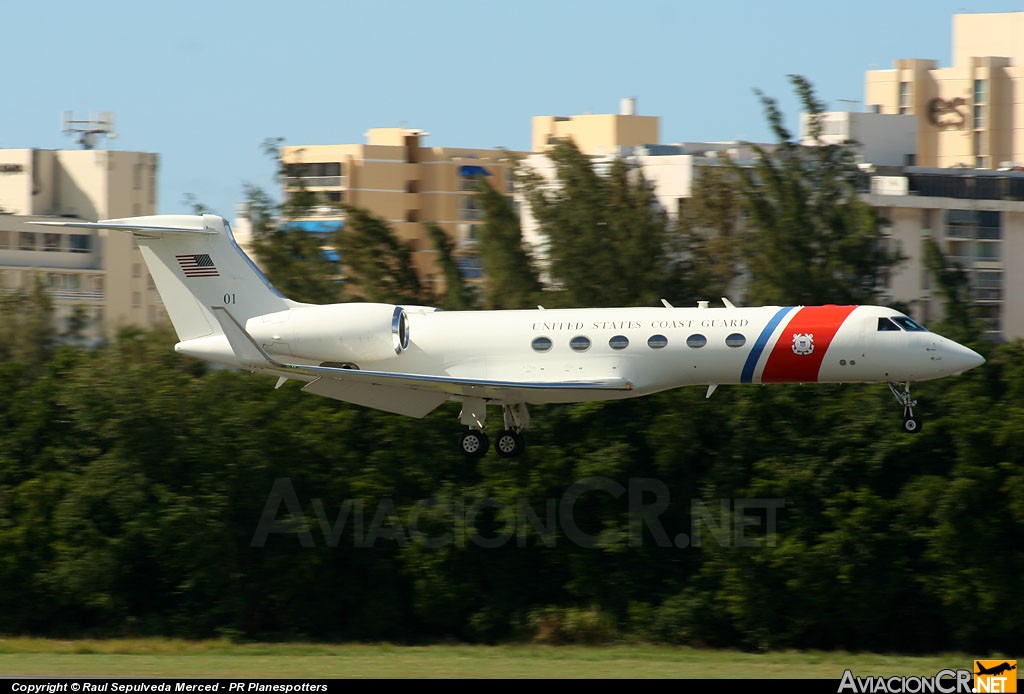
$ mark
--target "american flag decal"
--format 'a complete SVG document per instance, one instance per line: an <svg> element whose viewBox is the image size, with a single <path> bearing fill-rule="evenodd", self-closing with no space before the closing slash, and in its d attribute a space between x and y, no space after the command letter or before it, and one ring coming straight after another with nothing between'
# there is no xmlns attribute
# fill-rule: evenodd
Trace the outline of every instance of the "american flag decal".
<svg viewBox="0 0 1024 694"><path fill-rule="evenodd" d="M177 255L176 258L186 277L192 278L197 277L214 277L219 276L218 271L213 262L209 254L186 254L184 255Z"/></svg>

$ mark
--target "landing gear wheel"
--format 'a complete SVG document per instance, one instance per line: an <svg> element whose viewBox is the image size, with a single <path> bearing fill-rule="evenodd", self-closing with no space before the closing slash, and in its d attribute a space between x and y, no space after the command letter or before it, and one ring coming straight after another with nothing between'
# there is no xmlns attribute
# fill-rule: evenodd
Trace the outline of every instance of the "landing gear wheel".
<svg viewBox="0 0 1024 694"><path fill-rule="evenodd" d="M506 458L513 458L521 455L525 447L525 441L521 434L511 429L505 429L498 434L495 441L495 448L499 456Z"/></svg>
<svg viewBox="0 0 1024 694"><path fill-rule="evenodd" d="M462 453L468 457L473 458L479 458L483 456L487 453L489 446L489 440L485 432L478 430L470 430L461 434L459 438L459 448Z"/></svg>
<svg viewBox="0 0 1024 694"><path fill-rule="evenodd" d="M912 398L910 394L910 383L893 383L891 382L887 384L894 396L904 409L904 418L902 428L905 433L918 433L921 428L921 420L914 413L914 408L918 402Z"/></svg>

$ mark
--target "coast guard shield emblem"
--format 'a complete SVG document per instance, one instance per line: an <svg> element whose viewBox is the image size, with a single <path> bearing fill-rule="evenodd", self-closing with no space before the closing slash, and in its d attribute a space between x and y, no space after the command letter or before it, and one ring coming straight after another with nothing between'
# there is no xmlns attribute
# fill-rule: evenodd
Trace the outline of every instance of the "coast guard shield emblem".
<svg viewBox="0 0 1024 694"><path fill-rule="evenodd" d="M813 353L814 349L813 338L813 334L808 333L806 334L794 334L793 337L792 351L798 355L809 355Z"/></svg>

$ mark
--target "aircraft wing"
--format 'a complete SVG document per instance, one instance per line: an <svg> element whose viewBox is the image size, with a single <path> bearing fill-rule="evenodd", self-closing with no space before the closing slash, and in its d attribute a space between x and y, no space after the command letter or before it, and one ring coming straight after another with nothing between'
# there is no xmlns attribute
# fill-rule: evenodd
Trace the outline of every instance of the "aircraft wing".
<svg viewBox="0 0 1024 694"><path fill-rule="evenodd" d="M453 396L520 401L531 391L585 391L632 390L633 384L628 380L616 377L611 378L556 381L515 381L468 378L443 375L385 372L283 363L272 358L245 330L225 307L212 307L212 312L220 324L236 357L243 365L256 369L270 369L285 376L289 373L299 373L317 378L306 386L304 390L329 397L388 411L418 417L422 417Z"/></svg>

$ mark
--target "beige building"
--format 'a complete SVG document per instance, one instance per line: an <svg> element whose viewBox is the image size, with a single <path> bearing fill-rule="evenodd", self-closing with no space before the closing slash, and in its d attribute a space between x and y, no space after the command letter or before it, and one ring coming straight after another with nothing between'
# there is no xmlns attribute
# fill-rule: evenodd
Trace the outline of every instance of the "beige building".
<svg viewBox="0 0 1024 694"><path fill-rule="evenodd" d="M865 101L870 110L883 114L909 114L918 117L917 165L935 167L996 168L1024 165L1024 12L987 14L958 14L953 17L953 66L940 68L933 59L898 59L893 69L867 71L866 76Z"/></svg>
<svg viewBox="0 0 1024 694"><path fill-rule="evenodd" d="M43 281L53 299L59 332L65 332L69 320L76 312L87 320L83 336L93 339L111 335L124 326L149 326L165 322L168 318L131 235L78 229L53 229L27 224L31 221L58 221L66 217L90 221L156 213L158 156L152 153L85 150L0 149L0 290L14 291L31 288L37 276Z"/></svg>
<svg viewBox="0 0 1024 694"><path fill-rule="evenodd" d="M537 116L532 119L531 149L535 153L542 153L559 140L572 139L583 153L594 156L617 154L622 147L658 144L660 140L660 118L656 116L641 116L636 113L636 98L621 99L619 114L585 114L568 117L556 116Z"/></svg>
<svg viewBox="0 0 1024 694"><path fill-rule="evenodd" d="M479 265L474 263L472 250L483 215L476 193L477 177L482 175L498 190L511 195L513 162L509 158L512 153L494 149L474 149L426 146L424 140L428 134L421 130L401 128L377 128L367 131L365 144L303 145L281 147L281 158L286 167L285 196L303 189L317 193L322 204L316 215L297 224L308 223L312 232L332 230L331 220L342 221L343 215L332 207L344 203L366 209L388 221L398 237L410 245L419 276L440 291L443 281L436 262L436 254L425 231L424 222L437 222L456 243L462 254L463 272L469 278L479 277Z"/></svg>

